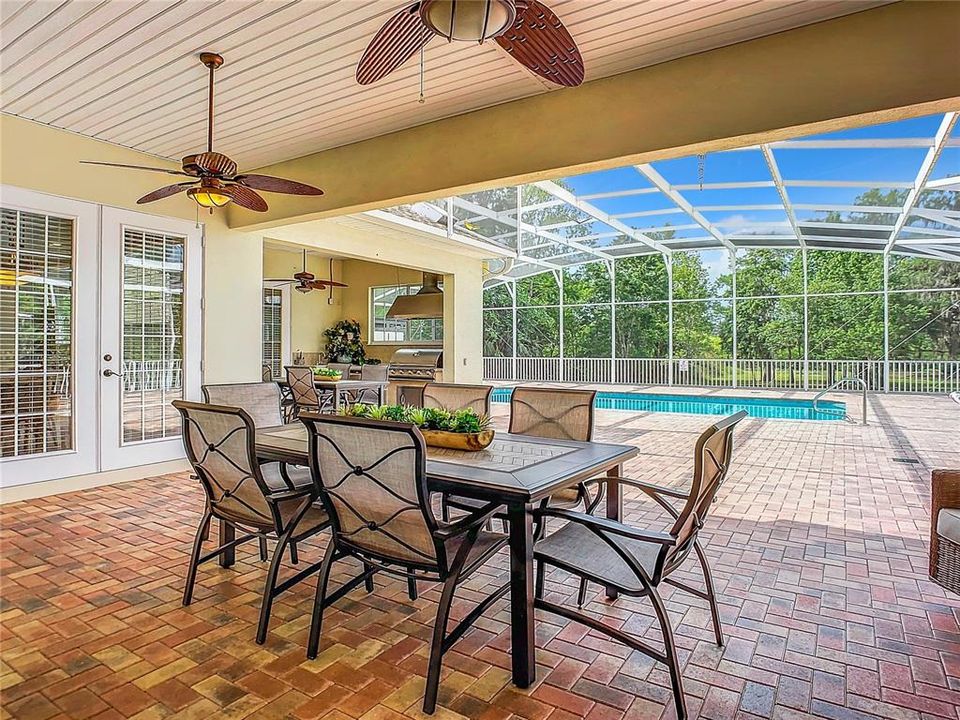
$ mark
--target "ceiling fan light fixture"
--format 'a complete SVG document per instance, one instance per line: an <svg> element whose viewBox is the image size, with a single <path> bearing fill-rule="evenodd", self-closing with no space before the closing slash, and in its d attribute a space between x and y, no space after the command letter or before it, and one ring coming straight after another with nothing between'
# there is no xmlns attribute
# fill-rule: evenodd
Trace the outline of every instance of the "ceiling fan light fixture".
<svg viewBox="0 0 960 720"><path fill-rule="evenodd" d="M448 40L469 41L481 43L502 33L514 24L516 17L516 7L515 0L423 0L420 5L420 16L423 23L436 33Z"/></svg>
<svg viewBox="0 0 960 720"><path fill-rule="evenodd" d="M196 188L190 188L187 193L200 207L207 208L218 208L227 205L231 200L231 198L218 192L215 188L209 188L200 187Z"/></svg>

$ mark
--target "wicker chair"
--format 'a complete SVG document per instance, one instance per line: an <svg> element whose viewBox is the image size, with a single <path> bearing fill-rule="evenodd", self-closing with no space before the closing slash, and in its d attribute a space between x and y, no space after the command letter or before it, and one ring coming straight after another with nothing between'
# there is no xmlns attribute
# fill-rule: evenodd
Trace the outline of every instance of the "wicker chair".
<svg viewBox="0 0 960 720"><path fill-rule="evenodd" d="M312 368L308 366L285 366L287 385L291 393L294 404L294 417L298 417L301 411L324 412L332 407L332 402L319 396L316 390Z"/></svg>
<svg viewBox="0 0 960 720"><path fill-rule="evenodd" d="M931 530L929 574L932 579L943 587L960 595L960 470L951 470L939 469L932 472Z"/></svg>
<svg viewBox="0 0 960 720"><path fill-rule="evenodd" d="M324 610L369 573L381 571L401 576L444 583L433 631L423 709L428 714L435 710L443 654L453 646L480 615L509 590L509 581L482 600L450 633L445 632L455 589L505 544L508 536L483 529L487 519L497 508L494 502L452 524L439 521L434 516L427 484L424 439L413 425L353 418L307 414L300 417L308 429L310 466L320 485L320 494L332 522L333 541L329 544L318 581L307 654L310 659L317 657ZM352 556L371 568L328 596L327 587L333 562Z"/></svg>
<svg viewBox="0 0 960 720"><path fill-rule="evenodd" d="M709 601L717 645L723 646L723 634L709 565L698 540L698 531L702 527L719 488L727 476L732 457L733 428L747 415L742 411L720 421L703 432L696 443L694 476L689 494L625 478L618 478L620 483L638 488L661 506L674 520L665 533L635 528L607 519L566 509L547 507L534 511L537 518L557 517L567 520L565 525L538 542L533 549L537 570L535 607L581 623L665 664L669 669L678 718L682 720L687 714L677 654L669 617L658 590L662 582ZM559 567L581 578L601 584L630 596L650 597L661 628L665 649L661 651L633 636L582 613L543 599L546 565ZM705 582L705 592L669 577L684 561L692 550L697 554ZM683 505L678 511L667 498L682 500ZM604 482L598 478L588 484Z"/></svg>
<svg viewBox="0 0 960 720"><path fill-rule="evenodd" d="M254 538L260 539L262 551L267 536L275 536L278 540L265 581L256 640L259 645L265 641L274 598L320 568L321 563L314 563L278 585L277 580L284 551L290 544L299 542L325 529L329 524L325 510L317 502L315 485L293 489L269 483L256 458L254 420L242 408L178 401L172 402L183 418L182 434L187 456L205 491L206 507L197 530L183 595L183 605L190 605L199 565L227 553L232 554L236 546ZM242 536L230 539L230 533L225 533L226 543L203 555L202 546L208 535L211 518L217 518L223 527L241 531Z"/></svg>
<svg viewBox="0 0 960 720"><path fill-rule="evenodd" d="M426 408L443 408L453 411L464 409L472 409L479 415L490 415L490 398L493 390L493 386L446 383L429 383L423 389L422 406Z"/></svg>
<svg viewBox="0 0 960 720"><path fill-rule="evenodd" d="M523 434L546 438L573 440L589 443L593 437L595 391L549 388L517 387L512 390L509 432L513 434ZM597 492L592 498L585 483L580 483L575 486L554 492L549 499L549 504L554 507L571 508L583 504L589 514L602 499L602 486L598 486ZM463 510L472 510L478 508L479 502L469 498L450 496L444 498L443 507L445 514L452 508ZM505 521L506 515L500 512L498 519Z"/></svg>

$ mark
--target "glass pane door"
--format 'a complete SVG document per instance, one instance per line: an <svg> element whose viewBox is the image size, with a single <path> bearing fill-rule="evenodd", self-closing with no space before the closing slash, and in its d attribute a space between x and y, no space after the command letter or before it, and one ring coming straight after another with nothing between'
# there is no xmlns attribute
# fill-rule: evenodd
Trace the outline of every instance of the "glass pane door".
<svg viewBox="0 0 960 720"><path fill-rule="evenodd" d="M125 228L123 234L122 339L121 343L123 384L122 438L124 444L178 436L181 432L179 415L170 402L183 398L183 337L184 237Z"/></svg>
<svg viewBox="0 0 960 720"><path fill-rule="evenodd" d="M73 271L74 219L4 208L0 220L0 457L19 457L73 449L72 349Z"/></svg>

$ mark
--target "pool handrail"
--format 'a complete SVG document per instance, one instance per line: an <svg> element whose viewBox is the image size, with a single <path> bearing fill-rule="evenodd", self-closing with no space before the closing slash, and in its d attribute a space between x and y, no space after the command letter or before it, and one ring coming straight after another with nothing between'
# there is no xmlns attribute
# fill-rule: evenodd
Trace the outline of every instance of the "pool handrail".
<svg viewBox="0 0 960 720"><path fill-rule="evenodd" d="M827 388L819 392L813 399L813 407L814 411L818 410L817 404L820 399L829 392L849 382L853 382L859 384L861 391L861 401L862 413L861 424L865 426L868 424L867 413L867 392L868 388L867 384L862 378L852 375L848 375L832 384Z"/></svg>

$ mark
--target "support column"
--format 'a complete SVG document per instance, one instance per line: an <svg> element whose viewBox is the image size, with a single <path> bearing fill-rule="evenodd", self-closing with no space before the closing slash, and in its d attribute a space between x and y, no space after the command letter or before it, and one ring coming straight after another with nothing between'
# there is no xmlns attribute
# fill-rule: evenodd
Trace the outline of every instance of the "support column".
<svg viewBox="0 0 960 720"><path fill-rule="evenodd" d="M610 277L611 335L610 347L611 365L611 371L610 373L611 383L618 383L618 379L616 349L616 291L615 260L608 260L606 266Z"/></svg>
<svg viewBox="0 0 960 720"><path fill-rule="evenodd" d="M804 390L809 390L810 385L809 378L809 314L808 291L808 273L807 250L805 246L801 248L801 254L803 269L803 384Z"/></svg>
<svg viewBox="0 0 960 720"><path fill-rule="evenodd" d="M562 269L554 271L554 275L558 285L559 291L559 382L565 382L565 365L564 312L564 274Z"/></svg>
<svg viewBox="0 0 960 720"><path fill-rule="evenodd" d="M674 328L673 315L673 279L672 256L666 255L664 259L666 265L668 281L668 382L671 387L674 383L673 332Z"/></svg>
<svg viewBox="0 0 960 720"><path fill-rule="evenodd" d="M512 301L511 305L512 327L511 369L511 379L515 381L518 379L518 365L517 318L517 281L513 280L509 285Z"/></svg>
<svg viewBox="0 0 960 720"><path fill-rule="evenodd" d="M883 313L884 321L883 325L884 329L883 341L884 345L883 362L883 370L884 374L883 383L884 393L890 393L890 347L889 326L890 322L889 309L889 252L885 251L883 255Z"/></svg>
<svg viewBox="0 0 960 720"><path fill-rule="evenodd" d="M738 388L738 359L737 336L738 321L737 308L737 254L736 249L730 250L731 262L732 288L732 384L734 388Z"/></svg>

